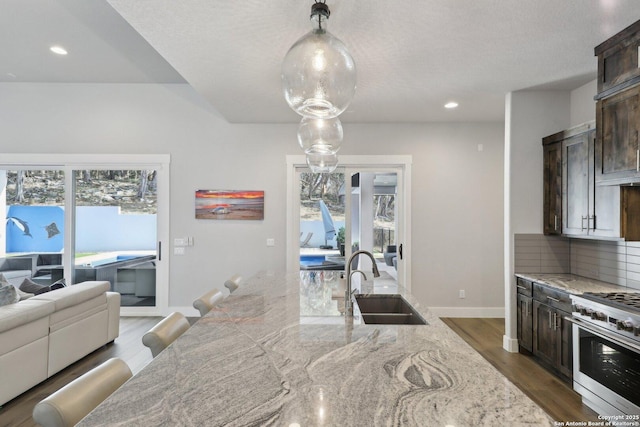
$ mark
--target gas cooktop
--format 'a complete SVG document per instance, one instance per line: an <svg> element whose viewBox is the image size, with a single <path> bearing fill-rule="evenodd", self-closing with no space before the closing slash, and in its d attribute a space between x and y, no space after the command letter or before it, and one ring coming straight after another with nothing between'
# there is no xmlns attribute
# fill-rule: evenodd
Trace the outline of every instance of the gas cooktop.
<svg viewBox="0 0 640 427"><path fill-rule="evenodd" d="M640 313L640 292L623 292L601 293L595 293L587 292L580 295L583 298L621 309Z"/></svg>

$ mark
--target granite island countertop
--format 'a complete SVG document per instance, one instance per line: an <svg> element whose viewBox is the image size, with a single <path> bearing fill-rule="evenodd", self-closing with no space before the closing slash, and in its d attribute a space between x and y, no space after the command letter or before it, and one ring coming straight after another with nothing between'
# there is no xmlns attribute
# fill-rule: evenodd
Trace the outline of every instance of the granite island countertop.
<svg viewBox="0 0 640 427"><path fill-rule="evenodd" d="M519 277L557 289L572 294L578 295L587 292L640 292L640 290L617 285L585 277L572 274L550 273L516 273L515 276Z"/></svg>
<svg viewBox="0 0 640 427"><path fill-rule="evenodd" d="M115 425L246 426L456 426L533 426L554 425L547 414L441 321L418 303L411 294L398 287L398 291L428 321L428 325L365 325L358 316L344 318L341 314L340 285L336 272L298 272L286 274L260 273L248 280L218 307L199 320L185 333L83 420L81 426ZM374 286L373 292L379 292L380 287Z"/></svg>

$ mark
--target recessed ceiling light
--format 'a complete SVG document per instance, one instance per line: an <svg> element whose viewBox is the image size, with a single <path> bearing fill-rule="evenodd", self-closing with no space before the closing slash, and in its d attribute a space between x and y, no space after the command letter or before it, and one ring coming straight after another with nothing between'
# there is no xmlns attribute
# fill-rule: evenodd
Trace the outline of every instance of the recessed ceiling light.
<svg viewBox="0 0 640 427"><path fill-rule="evenodd" d="M456 102L449 102L443 106L448 109L453 109L457 107L458 107L459 104Z"/></svg>
<svg viewBox="0 0 640 427"><path fill-rule="evenodd" d="M63 47L59 46L52 46L51 48L50 46L50 51L59 55L67 55L68 52Z"/></svg>

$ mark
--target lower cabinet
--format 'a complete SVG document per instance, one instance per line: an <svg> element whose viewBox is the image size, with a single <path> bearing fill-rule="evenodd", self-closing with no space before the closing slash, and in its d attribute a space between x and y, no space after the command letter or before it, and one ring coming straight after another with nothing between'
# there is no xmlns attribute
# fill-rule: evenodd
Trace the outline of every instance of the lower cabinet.
<svg viewBox="0 0 640 427"><path fill-rule="evenodd" d="M532 298L518 293L518 340L521 348L531 352L536 359L544 366L565 380L572 381L572 332L571 323L565 317L571 317L571 303L569 294L537 283L533 283ZM531 304L531 320L528 316L527 304ZM528 342L532 342L532 347L528 348Z"/></svg>
<svg viewBox="0 0 640 427"><path fill-rule="evenodd" d="M517 330L518 342L520 349L524 349L529 352L533 352L533 300L531 296L532 294L532 283L518 277L517 298Z"/></svg>

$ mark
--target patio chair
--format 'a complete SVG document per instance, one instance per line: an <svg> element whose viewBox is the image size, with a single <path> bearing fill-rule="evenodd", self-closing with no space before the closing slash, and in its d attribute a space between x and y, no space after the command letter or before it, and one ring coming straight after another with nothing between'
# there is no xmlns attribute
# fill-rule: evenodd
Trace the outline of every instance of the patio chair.
<svg viewBox="0 0 640 427"><path fill-rule="evenodd" d="M309 242L312 236L313 236L313 232L308 232L307 235L304 240L300 242L300 247L309 247Z"/></svg>

